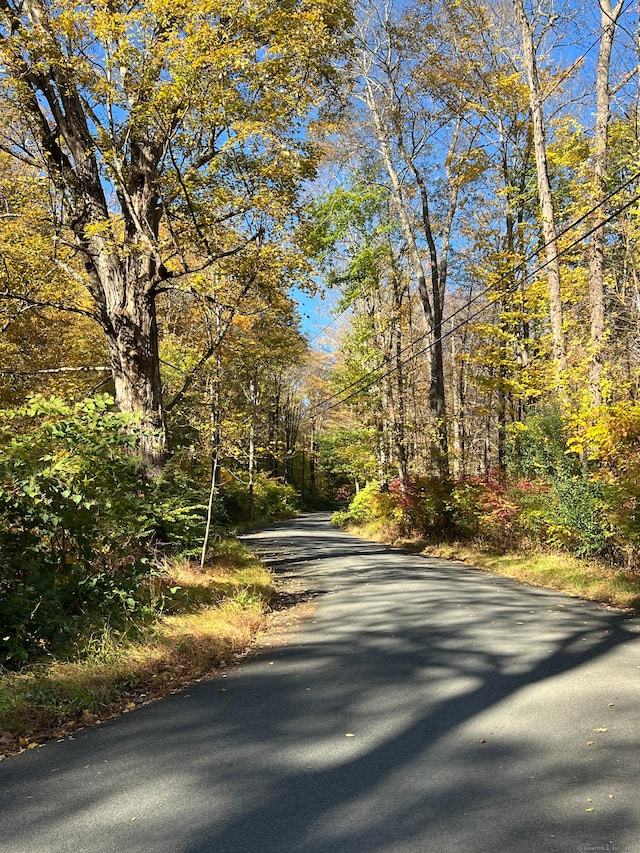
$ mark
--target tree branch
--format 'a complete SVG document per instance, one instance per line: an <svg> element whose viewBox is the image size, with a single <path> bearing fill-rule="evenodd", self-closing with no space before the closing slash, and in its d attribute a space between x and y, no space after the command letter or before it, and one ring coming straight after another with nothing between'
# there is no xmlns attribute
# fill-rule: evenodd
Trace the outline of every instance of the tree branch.
<svg viewBox="0 0 640 853"><path fill-rule="evenodd" d="M110 366L80 366L78 367L66 367L39 369L30 371L22 371L6 369L0 369L0 375L21 376L29 376L43 374L54 374L76 372L111 372Z"/></svg>
<svg viewBox="0 0 640 853"><path fill-rule="evenodd" d="M91 312L76 306L71 306L47 300L36 299L26 295L15 293L7 289L0 291L0 299L8 299L13 301L17 301L34 308L51 308L64 312L77 314L88 318L94 321L99 322L98 316Z"/></svg>

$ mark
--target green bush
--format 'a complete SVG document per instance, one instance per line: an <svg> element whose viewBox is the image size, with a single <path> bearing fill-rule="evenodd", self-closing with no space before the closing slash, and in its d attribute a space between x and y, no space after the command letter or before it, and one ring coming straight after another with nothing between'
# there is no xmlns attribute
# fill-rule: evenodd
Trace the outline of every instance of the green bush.
<svg viewBox="0 0 640 853"><path fill-rule="evenodd" d="M607 514L613 492L603 483L577 478L568 480L558 479L553 486L554 505L549 515L549 544L556 544L571 550L578 556L591 556L602 557L610 555L614 531L608 521Z"/></svg>
<svg viewBox="0 0 640 853"><path fill-rule="evenodd" d="M612 511L617 501L614 488L595 479L587 468L587 460L576 451L576 438L571 435L568 422L558 410L530 416L524 424L514 424L510 431L508 450L508 469L513 474L519 474L531 480L541 478L547 485L546 499L540 501L540 495L516 487L512 491L519 510L522 530L533 541L566 549L579 556L613 557L616 549Z"/></svg>
<svg viewBox="0 0 640 853"><path fill-rule="evenodd" d="M190 451L177 451L166 464L160 475L153 483L153 508L156 519L160 519L161 527L156 530L155 539L159 547L169 546L171 552L189 556L199 554L205 530L210 480L210 461L199 458ZM222 496L218 494L214 496L212 511L211 541L218 540L229 531L229 520Z"/></svg>
<svg viewBox="0 0 640 853"><path fill-rule="evenodd" d="M519 422L515 423L509 428L507 446L507 472L512 479L535 480L539 478L554 479L559 476L564 478L580 474L580 464L576 456L567 453L569 434L567 425L559 410L552 410L546 413L530 415L523 423Z"/></svg>
<svg viewBox="0 0 640 853"><path fill-rule="evenodd" d="M357 525L377 520L398 523L402 521L403 515L402 509L394 494L389 491L381 491L381 484L377 481L371 481L355 495L348 507L333 514L332 522L336 524L352 524Z"/></svg>
<svg viewBox="0 0 640 853"><path fill-rule="evenodd" d="M230 479L222 485L220 492L223 505L226 513L232 521L241 522L253 521L258 522L267 522L292 517L300 508L300 498L294 487L263 472L259 472L255 477L253 489L253 509L251 505L251 497L248 485L235 479Z"/></svg>
<svg viewBox="0 0 640 853"><path fill-rule="evenodd" d="M384 490L378 482L373 481L368 484L355 495L351 507L353 517L362 519L364 521L381 520L387 522L401 521L402 515L396 496L388 490Z"/></svg>
<svg viewBox="0 0 640 853"><path fill-rule="evenodd" d="M549 544L549 519L555 505L551 484L542 478L532 480L524 479L508 484L507 491L509 498L517 508L517 516L513 523L514 539L514 545L521 548Z"/></svg>
<svg viewBox="0 0 640 853"><path fill-rule="evenodd" d="M152 567L153 552L173 536L185 538L202 527L204 508L184 504L184 493L170 488L167 479L152 483L143 476L136 451L136 439L131 419L113 410L113 400L102 395L71 406L60 400L35 399L21 410L4 412L0 441L0 657L12 666L33 656L51 652L106 621L119 629L147 616L154 605L143 579Z"/></svg>

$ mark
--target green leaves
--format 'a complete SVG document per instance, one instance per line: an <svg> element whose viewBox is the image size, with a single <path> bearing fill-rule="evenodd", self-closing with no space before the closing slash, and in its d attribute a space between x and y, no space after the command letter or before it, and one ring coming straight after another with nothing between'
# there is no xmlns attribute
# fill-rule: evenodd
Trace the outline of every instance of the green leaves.
<svg viewBox="0 0 640 853"><path fill-rule="evenodd" d="M168 476L153 483L143 477L134 449L136 438L131 419L114 411L111 397L101 396L76 404L38 398L10 413L0 437L0 623L11 629L0 642L0 652L7 663L16 663L51 650L106 618L114 628L144 617L149 607L149 590L142 581L149 572L149 557L156 547L167 548L169 541L194 541L203 527L204 508L186 489Z"/></svg>

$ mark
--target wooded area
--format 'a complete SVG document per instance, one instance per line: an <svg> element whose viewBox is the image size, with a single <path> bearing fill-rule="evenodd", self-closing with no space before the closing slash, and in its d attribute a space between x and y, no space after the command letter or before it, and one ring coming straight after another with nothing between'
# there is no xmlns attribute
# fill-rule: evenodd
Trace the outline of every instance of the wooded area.
<svg viewBox="0 0 640 853"><path fill-rule="evenodd" d="M0 0L0 406L0 648L14 664L50 648L59 635L90 630L96 618L138 612L149 604L144 580L161 555L182 550L203 562L221 530L233 523L274 518L303 507L328 507L357 495L342 520L378 519L435 539L476 539L498 548L546 546L604 560L623 572L637 572L640 543L640 266L639 8L630 2L568 3L382 2L165 0L65 2ZM337 301L334 318L312 339L302 326L293 292L329 290Z"/></svg>

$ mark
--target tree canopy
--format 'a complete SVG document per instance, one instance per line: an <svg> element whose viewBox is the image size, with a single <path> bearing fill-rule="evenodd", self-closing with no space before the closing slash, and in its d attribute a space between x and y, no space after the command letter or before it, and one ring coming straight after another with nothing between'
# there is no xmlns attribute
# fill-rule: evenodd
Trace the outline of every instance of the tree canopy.
<svg viewBox="0 0 640 853"><path fill-rule="evenodd" d="M330 2L323 0L94 1L0 0L0 401L9 427L0 435L0 555L14 574L1 581L22 615L31 613L58 563L70 569L63 576L82 586L85 570L110 578L123 568L125 543L139 557L190 539L203 558L223 525L289 511L293 505L327 507L359 493L352 512L361 519L376 512L406 531L561 547L633 568L640 549L638 513L640 355L638 9L627 4L572 2L559 10L550 2ZM335 316L311 339L295 303L295 290L332 296ZM128 542L110 546L107 531L120 506ZM45 574L17 559L20 542L44 556ZM110 504L110 461L117 476Z"/></svg>

